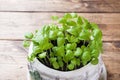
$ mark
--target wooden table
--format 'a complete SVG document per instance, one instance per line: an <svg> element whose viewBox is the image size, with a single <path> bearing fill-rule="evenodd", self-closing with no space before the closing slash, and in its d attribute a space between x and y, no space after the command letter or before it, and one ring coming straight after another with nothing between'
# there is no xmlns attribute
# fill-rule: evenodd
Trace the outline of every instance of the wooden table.
<svg viewBox="0 0 120 80"><path fill-rule="evenodd" d="M24 34L27 32L31 31L32 32L37 29L41 28L42 25L50 23L51 21L50 16L55 15L62 16L64 13L69 12L75 12L82 16L86 17L87 18L92 22L96 22L100 27L103 33L103 47L104 51L102 55L107 69L108 75L108 80L120 80L120 0L0 0L0 80L26 80L27 66L27 62L26 58L27 54L23 48L22 46L22 42L24 38Z"/></svg>

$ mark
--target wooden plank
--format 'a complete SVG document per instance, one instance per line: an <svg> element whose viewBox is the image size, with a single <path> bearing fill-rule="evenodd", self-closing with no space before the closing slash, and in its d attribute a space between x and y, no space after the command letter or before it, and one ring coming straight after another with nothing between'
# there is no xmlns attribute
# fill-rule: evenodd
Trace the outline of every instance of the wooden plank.
<svg viewBox="0 0 120 80"><path fill-rule="evenodd" d="M1 12L0 15L0 39L24 39L24 34L27 32L32 31L32 32L36 29L42 28L41 27L42 25L51 23L51 22L53 23L51 19L49 18L54 15L63 16L63 13L15 13L5 12L7 13ZM102 28L103 36L103 41L120 41L120 26L119 28L120 24L120 14L116 13L79 13L79 15L83 16L90 20L92 22L94 22L100 25L101 30Z"/></svg>
<svg viewBox="0 0 120 80"><path fill-rule="evenodd" d="M0 41L0 80L27 80L27 66L26 53L21 47L22 43L20 41L19 43L14 41Z"/></svg>
<svg viewBox="0 0 120 80"><path fill-rule="evenodd" d="M24 11L22 12L29 11L31 12L36 11L43 11L54 12L52 11L57 12L120 12L120 1L116 0L0 0L0 11Z"/></svg>
<svg viewBox="0 0 120 80"><path fill-rule="evenodd" d="M27 80L27 66L25 65L21 65L17 64L19 65L7 64L0 64L0 80Z"/></svg>
<svg viewBox="0 0 120 80"><path fill-rule="evenodd" d="M22 42L20 41L5 41L0 40L0 72L1 70L0 77L1 75L0 80L26 80L27 66L26 55L27 55L22 46ZM108 80L119 80L120 76L120 66L119 68L120 64L120 42L104 42L103 45L103 52L102 56L106 66L108 74ZM13 58L7 57L5 58L3 57L7 55L8 56L14 57ZM4 56L1 56L2 55Z"/></svg>
<svg viewBox="0 0 120 80"><path fill-rule="evenodd" d="M27 53L22 47L22 42L8 41L0 41L0 64L20 64L24 65L22 64L26 65L27 61L26 57Z"/></svg>
<svg viewBox="0 0 120 80"><path fill-rule="evenodd" d="M108 80L119 80L120 78L120 42L113 42L109 43L104 43L103 48L104 50L102 51L104 51L102 55L103 59L107 69L107 72Z"/></svg>

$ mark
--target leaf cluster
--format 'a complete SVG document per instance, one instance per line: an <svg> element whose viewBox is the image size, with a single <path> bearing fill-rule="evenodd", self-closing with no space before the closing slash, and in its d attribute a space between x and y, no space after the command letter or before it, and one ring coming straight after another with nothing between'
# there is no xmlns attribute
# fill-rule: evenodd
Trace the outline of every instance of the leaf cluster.
<svg viewBox="0 0 120 80"><path fill-rule="evenodd" d="M80 16L75 13L65 13L65 15L64 16L60 18L57 16L53 16L52 19L58 22L59 26L55 24L51 24L43 26L44 27L40 30L36 30L34 34L32 33L27 33L25 36L26 39L25 40L23 43L24 47L29 47L31 42L33 43L33 51L32 53L28 58L29 61L33 61L36 57L41 62L47 66L58 70L65 71L74 70L84 66L89 63L91 63L95 65L98 64L98 57L102 49L102 33L98 26L94 23L90 23L88 20L83 17Z"/></svg>

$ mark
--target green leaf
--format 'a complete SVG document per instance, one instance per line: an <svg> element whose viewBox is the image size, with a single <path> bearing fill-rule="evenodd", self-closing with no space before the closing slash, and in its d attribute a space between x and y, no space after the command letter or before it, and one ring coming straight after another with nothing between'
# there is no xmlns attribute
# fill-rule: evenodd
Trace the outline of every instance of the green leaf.
<svg viewBox="0 0 120 80"><path fill-rule="evenodd" d="M83 62L85 59L85 61L89 61L91 59L90 52L86 51L84 51L81 58Z"/></svg>
<svg viewBox="0 0 120 80"><path fill-rule="evenodd" d="M72 64L67 65L67 67L69 70L73 70L74 68L74 64L70 63Z"/></svg>
<svg viewBox="0 0 120 80"><path fill-rule="evenodd" d="M79 36L78 35L77 29L73 28L69 28L71 29L67 29L67 33L68 32L73 35L75 36Z"/></svg>
<svg viewBox="0 0 120 80"><path fill-rule="evenodd" d="M39 54L39 58L41 58L41 59L46 57L46 52L41 53Z"/></svg>
<svg viewBox="0 0 120 80"><path fill-rule="evenodd" d="M50 57L54 57L55 56L53 52L50 52Z"/></svg>
<svg viewBox="0 0 120 80"><path fill-rule="evenodd" d="M72 50L76 49L77 44L75 43L70 43L72 44L68 43L66 46L66 50Z"/></svg>
<svg viewBox="0 0 120 80"><path fill-rule="evenodd" d="M71 19L72 17L70 13L65 13L65 15L63 17L67 19Z"/></svg>
<svg viewBox="0 0 120 80"><path fill-rule="evenodd" d="M79 40L89 40L90 38L90 32L86 30L82 30L82 31L79 35Z"/></svg>
<svg viewBox="0 0 120 80"><path fill-rule="evenodd" d="M97 40L101 40L102 38L102 32L98 29L94 29L93 32L94 38Z"/></svg>
<svg viewBox="0 0 120 80"><path fill-rule="evenodd" d="M66 50L72 50L72 47L70 43L69 42L66 46Z"/></svg>
<svg viewBox="0 0 120 80"><path fill-rule="evenodd" d="M57 16L52 16L52 18L51 16L52 20L58 20L60 18Z"/></svg>
<svg viewBox="0 0 120 80"><path fill-rule="evenodd" d="M88 61L84 60L83 59L82 64L85 66L86 65Z"/></svg>
<svg viewBox="0 0 120 80"><path fill-rule="evenodd" d="M52 49L54 53L57 53L57 47L53 47Z"/></svg>
<svg viewBox="0 0 120 80"><path fill-rule="evenodd" d="M89 24L91 25L93 29L98 29L98 25L94 23Z"/></svg>
<svg viewBox="0 0 120 80"><path fill-rule="evenodd" d="M45 35L45 34L48 35L49 34L50 26L44 25L46 26L43 26L42 30L42 34Z"/></svg>
<svg viewBox="0 0 120 80"><path fill-rule="evenodd" d="M74 54L71 50L67 50L66 53L65 57L67 61L68 61L74 58Z"/></svg>
<svg viewBox="0 0 120 80"><path fill-rule="evenodd" d="M91 64L95 65L98 64L98 60L99 62L98 58L92 58Z"/></svg>
<svg viewBox="0 0 120 80"><path fill-rule="evenodd" d="M75 42L78 42L78 38L74 36L69 36L71 35L67 36L66 37L68 41L69 42L73 42L71 43Z"/></svg>
<svg viewBox="0 0 120 80"><path fill-rule="evenodd" d="M36 55L37 54L32 53L31 55L27 57L28 61L33 61L35 59Z"/></svg>
<svg viewBox="0 0 120 80"><path fill-rule="evenodd" d="M45 50L49 49L53 47L53 44L52 43L48 43L44 45L43 44L42 49Z"/></svg>
<svg viewBox="0 0 120 80"><path fill-rule="evenodd" d="M57 37L57 31L50 31L49 33L49 37L51 40L55 40Z"/></svg>
<svg viewBox="0 0 120 80"><path fill-rule="evenodd" d="M71 64L77 65L77 59L75 58L71 60Z"/></svg>
<svg viewBox="0 0 120 80"><path fill-rule="evenodd" d="M64 65L63 61L61 60L59 60L58 63L60 67L63 67Z"/></svg>
<svg viewBox="0 0 120 80"><path fill-rule="evenodd" d="M67 24L65 23L67 22L65 18L60 18L59 21L59 23L63 24Z"/></svg>
<svg viewBox="0 0 120 80"><path fill-rule="evenodd" d="M81 25L83 24L82 19L80 16L77 18L77 23Z"/></svg>
<svg viewBox="0 0 120 80"><path fill-rule="evenodd" d="M29 47L30 45L30 41L24 40L23 43L24 48L25 47Z"/></svg>
<svg viewBox="0 0 120 80"><path fill-rule="evenodd" d="M74 54L76 57L83 55L82 54L82 49L81 48L77 48Z"/></svg>
<svg viewBox="0 0 120 80"><path fill-rule="evenodd" d="M76 64L79 66L80 66L80 62L81 64L80 59L76 59L77 64L76 62Z"/></svg>
<svg viewBox="0 0 120 80"><path fill-rule="evenodd" d="M71 18L76 18L78 15L75 13L71 13L69 14L73 17Z"/></svg>
<svg viewBox="0 0 120 80"><path fill-rule="evenodd" d="M64 33L61 31L60 30L57 34L58 37L64 37Z"/></svg>
<svg viewBox="0 0 120 80"><path fill-rule="evenodd" d="M57 58L53 57L52 56L49 60L51 63L56 62Z"/></svg>
<svg viewBox="0 0 120 80"><path fill-rule="evenodd" d="M57 40L57 46L63 46L65 43L65 39L60 37L58 37Z"/></svg>
<svg viewBox="0 0 120 80"><path fill-rule="evenodd" d="M91 53L91 56L97 58L99 55L99 51L95 50L94 49Z"/></svg>
<svg viewBox="0 0 120 80"><path fill-rule="evenodd" d="M63 57L65 55L64 46L59 46L61 47L57 47L57 56L59 56Z"/></svg>
<svg viewBox="0 0 120 80"><path fill-rule="evenodd" d="M33 53L38 54L36 53L41 53L42 51L42 49L38 46L33 46Z"/></svg>
<svg viewBox="0 0 120 80"><path fill-rule="evenodd" d="M76 22L71 20L67 20L66 24L70 26L76 26Z"/></svg>
<svg viewBox="0 0 120 80"><path fill-rule="evenodd" d="M31 33L26 33L25 36L25 38L30 39L34 38L33 37L33 34Z"/></svg>
<svg viewBox="0 0 120 80"><path fill-rule="evenodd" d="M75 50L77 46L77 44L75 43L73 43L71 44L72 50Z"/></svg>
<svg viewBox="0 0 120 80"><path fill-rule="evenodd" d="M54 63L53 61L53 66L55 69L59 69L60 66L59 65L56 61Z"/></svg>

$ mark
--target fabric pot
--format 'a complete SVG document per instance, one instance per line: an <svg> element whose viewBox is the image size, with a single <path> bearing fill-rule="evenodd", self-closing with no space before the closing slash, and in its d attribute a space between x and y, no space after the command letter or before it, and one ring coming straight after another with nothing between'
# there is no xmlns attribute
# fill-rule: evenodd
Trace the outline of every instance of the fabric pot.
<svg viewBox="0 0 120 80"><path fill-rule="evenodd" d="M93 65L90 63L89 63L85 66L79 69L73 70L74 71L69 71L65 72L52 69L46 66L40 62L36 59L31 63L33 64L31 64L35 71L36 70L39 72L40 76L42 79L43 80L107 80L106 77L106 72L104 64L102 60L101 55L99 57L99 63L97 65ZM29 49L29 56L32 52L32 44Z"/></svg>

